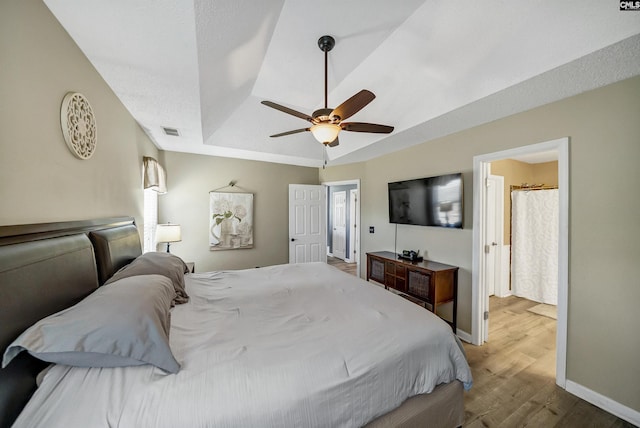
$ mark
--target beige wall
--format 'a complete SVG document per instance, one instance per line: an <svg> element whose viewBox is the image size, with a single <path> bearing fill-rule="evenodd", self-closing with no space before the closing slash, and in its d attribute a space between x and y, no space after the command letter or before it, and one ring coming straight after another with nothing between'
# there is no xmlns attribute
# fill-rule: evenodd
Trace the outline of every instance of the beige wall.
<svg viewBox="0 0 640 428"><path fill-rule="evenodd" d="M532 164L532 174L531 183L548 185L549 186L558 186L558 161L551 161L542 163Z"/></svg>
<svg viewBox="0 0 640 428"><path fill-rule="evenodd" d="M5 0L0 3L0 201L0 221L1 225L82 219L126 215L135 215L138 224L142 225L143 204L140 167L143 155L157 156L157 150L76 45L40 0ZM74 157L65 144L61 131L60 110L62 100L67 91L82 92L91 104L96 116L98 141L95 154L88 160L81 160Z"/></svg>
<svg viewBox="0 0 640 428"><path fill-rule="evenodd" d="M168 152L161 152L161 160L167 171L168 193L159 197L159 222L181 223L182 242L172 244L171 251L186 260L195 262L197 271L201 272L210 270L251 268L288 262L288 187L289 183L306 184L318 184L318 169L254 161ZM209 190L254 193L254 249L210 251L208 243L209 217ZM231 180L237 181L236 187L226 187Z"/></svg>
<svg viewBox="0 0 640 428"><path fill-rule="evenodd" d="M491 174L496 175L503 176L508 179L510 185L537 184L543 184L549 186L558 185L558 161L553 161L538 163L528 163L512 159L496 161L491 163Z"/></svg>
<svg viewBox="0 0 640 428"><path fill-rule="evenodd" d="M503 215L504 223L504 229L503 242L506 246L510 243L511 221L511 185L535 184L549 186L558 186L558 162L554 161L532 164L527 163L511 159L506 159L491 163L491 174L504 177L504 211Z"/></svg>
<svg viewBox="0 0 640 428"><path fill-rule="evenodd" d="M640 357L640 340L636 339L640 324L640 316L637 307L640 297L637 263L640 258L640 199L633 190L640 186L640 120L640 76L526 112L359 164L352 174L346 167L330 168L320 172L322 182L361 178L362 196L362 260L364 267L366 251L393 250L395 226L388 223L386 186L389 181L463 171L465 186L464 230L452 230L429 227L398 226L398 248L417 248L428 250L428 258L461 266L460 285L459 327L469 332L471 327L472 162L474 156L570 136L570 211L568 341L567 346L567 378L635 410L640 412L640 378L636 363ZM369 226L376 226L376 234L366 233ZM608 207L617 207L614 216Z"/></svg>

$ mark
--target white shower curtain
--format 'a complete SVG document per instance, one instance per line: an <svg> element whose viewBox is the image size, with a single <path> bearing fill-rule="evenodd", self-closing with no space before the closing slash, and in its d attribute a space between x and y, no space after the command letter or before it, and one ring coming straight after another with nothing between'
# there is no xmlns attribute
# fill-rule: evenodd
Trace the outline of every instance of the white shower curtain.
<svg viewBox="0 0 640 428"><path fill-rule="evenodd" d="M512 293L517 296L543 303L557 305L558 256L559 202L557 189L550 190L516 191L511 192L512 204Z"/></svg>

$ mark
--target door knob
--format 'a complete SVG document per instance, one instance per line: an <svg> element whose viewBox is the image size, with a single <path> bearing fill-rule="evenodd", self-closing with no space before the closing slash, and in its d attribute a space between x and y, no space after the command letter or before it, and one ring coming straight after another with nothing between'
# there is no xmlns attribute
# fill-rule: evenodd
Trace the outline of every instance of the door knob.
<svg viewBox="0 0 640 428"><path fill-rule="evenodd" d="M291 242L295 241L295 238L291 238Z"/></svg>

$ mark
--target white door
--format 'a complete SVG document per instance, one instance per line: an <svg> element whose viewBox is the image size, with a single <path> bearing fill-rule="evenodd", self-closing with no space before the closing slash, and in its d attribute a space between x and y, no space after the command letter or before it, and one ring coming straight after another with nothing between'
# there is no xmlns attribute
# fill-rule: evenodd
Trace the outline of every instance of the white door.
<svg viewBox="0 0 640 428"><path fill-rule="evenodd" d="M309 185L289 184L289 263L326 262L326 217L325 186L319 185Z"/></svg>
<svg viewBox="0 0 640 428"><path fill-rule="evenodd" d="M486 290L485 301L485 307L489 310L489 296L496 294L500 291L501 269L501 265L502 257L501 253L503 237L503 212L504 190L504 177L500 176L488 175L486 181L486 194L484 220L485 220L484 229L484 278ZM484 340L488 341L489 322L488 317L485 317Z"/></svg>
<svg viewBox="0 0 640 428"><path fill-rule="evenodd" d="M484 217L486 222L485 227L485 282L488 296L496 294L501 295L501 251L503 242L503 218L504 184L504 178L500 176L489 175L487 179L487 189L486 212Z"/></svg>
<svg viewBox="0 0 640 428"><path fill-rule="evenodd" d="M332 205L332 218L333 222L332 239L332 253L334 257L344 260L346 257L346 191L333 192Z"/></svg>

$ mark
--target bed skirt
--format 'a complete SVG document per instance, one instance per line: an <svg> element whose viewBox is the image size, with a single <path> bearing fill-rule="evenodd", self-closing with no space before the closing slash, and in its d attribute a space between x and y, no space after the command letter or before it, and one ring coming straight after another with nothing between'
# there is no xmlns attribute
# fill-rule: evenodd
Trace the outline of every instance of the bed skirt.
<svg viewBox="0 0 640 428"><path fill-rule="evenodd" d="M369 428L454 428L462 426L464 422L463 384L457 380L450 383L437 386L431 394L421 394L407 399L401 406L374 420L364 427Z"/></svg>

